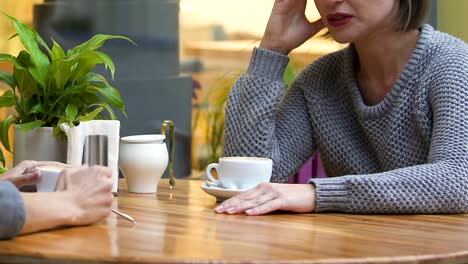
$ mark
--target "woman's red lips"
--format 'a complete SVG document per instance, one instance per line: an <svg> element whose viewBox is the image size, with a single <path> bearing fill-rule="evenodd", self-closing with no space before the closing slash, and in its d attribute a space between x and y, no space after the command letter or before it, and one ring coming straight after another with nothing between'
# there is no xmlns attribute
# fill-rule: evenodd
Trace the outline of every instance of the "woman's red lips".
<svg viewBox="0 0 468 264"><path fill-rule="evenodd" d="M350 22L353 17L352 15L344 13L342 13L336 12L338 13L333 13L328 15L327 18L328 24L333 27L336 27L344 25Z"/></svg>

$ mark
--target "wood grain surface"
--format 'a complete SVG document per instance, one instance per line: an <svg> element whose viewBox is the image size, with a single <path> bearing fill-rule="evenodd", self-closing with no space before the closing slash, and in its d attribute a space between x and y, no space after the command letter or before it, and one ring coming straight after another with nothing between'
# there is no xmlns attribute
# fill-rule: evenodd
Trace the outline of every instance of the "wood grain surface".
<svg viewBox="0 0 468 264"><path fill-rule="evenodd" d="M136 225L112 213L105 221L95 225L54 230L19 237L10 241L0 241L0 263L79 263L83 262L104 263L119 262L136 263L338 263L468 263L468 215L357 215L335 214L297 214L282 212L256 217L241 215L216 215L213 210L217 203L215 198L200 190L201 181L179 180L175 189L169 189L167 180L162 180L157 194L138 194L126 193L124 183L119 196L115 198L114 207L136 219Z"/></svg>

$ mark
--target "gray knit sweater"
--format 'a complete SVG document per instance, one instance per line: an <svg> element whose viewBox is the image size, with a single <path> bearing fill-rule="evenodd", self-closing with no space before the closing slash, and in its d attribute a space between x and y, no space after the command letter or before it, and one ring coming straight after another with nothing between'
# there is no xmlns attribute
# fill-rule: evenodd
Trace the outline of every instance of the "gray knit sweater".
<svg viewBox="0 0 468 264"><path fill-rule="evenodd" d="M21 230L25 222L26 213L24 203L21 195L15 185L8 181L0 180L0 239L9 239L17 235Z"/></svg>
<svg viewBox="0 0 468 264"><path fill-rule="evenodd" d="M318 149L326 171L330 178L310 180L316 187L316 212L331 211L353 213L397 214L404 213L468 213L468 45L463 41L424 25L415 49L404 71L383 101L376 105L368 106L363 102L354 73L355 50L352 46L340 51L324 56L305 69L286 92L282 77L289 57L266 50L255 49L247 73L239 78L231 92L226 111L226 118L224 156L260 156L272 158L274 162L272 181L283 182L300 169L301 165Z"/></svg>

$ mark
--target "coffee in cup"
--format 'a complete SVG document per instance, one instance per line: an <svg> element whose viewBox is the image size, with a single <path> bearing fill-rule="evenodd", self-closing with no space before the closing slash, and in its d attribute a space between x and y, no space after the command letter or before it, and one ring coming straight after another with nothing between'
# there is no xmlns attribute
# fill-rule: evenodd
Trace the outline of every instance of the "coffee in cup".
<svg viewBox="0 0 468 264"><path fill-rule="evenodd" d="M41 180L37 183L36 184L36 188L38 192L54 192L56 187L58 177L62 170L66 168L68 166L64 165L60 165L56 164L58 165L47 165L39 166L36 168L40 171L41 175Z"/></svg>
<svg viewBox="0 0 468 264"><path fill-rule="evenodd" d="M218 163L213 163L207 166L206 173L208 178L219 186L229 189L243 190L252 188L263 182L269 182L272 174L272 160L268 158L254 157L221 157ZM218 180L211 173L212 168L216 170L218 175Z"/></svg>

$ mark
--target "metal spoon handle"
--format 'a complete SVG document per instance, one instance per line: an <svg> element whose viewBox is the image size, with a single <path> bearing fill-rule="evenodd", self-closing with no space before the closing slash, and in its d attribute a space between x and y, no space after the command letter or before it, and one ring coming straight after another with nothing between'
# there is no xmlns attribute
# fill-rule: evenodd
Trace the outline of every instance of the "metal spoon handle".
<svg viewBox="0 0 468 264"><path fill-rule="evenodd" d="M121 212L118 211L114 209L112 209L112 213L113 212L118 215L136 224L135 220L130 216Z"/></svg>

